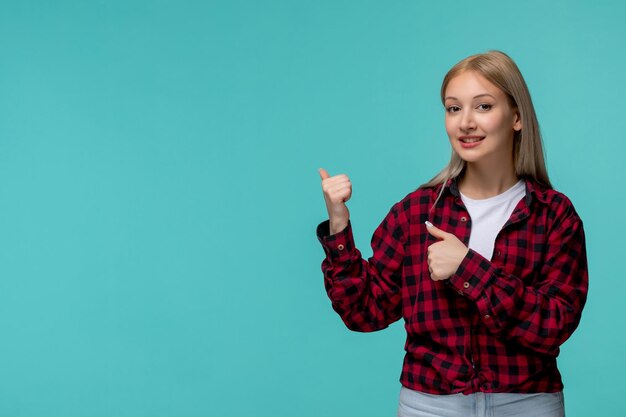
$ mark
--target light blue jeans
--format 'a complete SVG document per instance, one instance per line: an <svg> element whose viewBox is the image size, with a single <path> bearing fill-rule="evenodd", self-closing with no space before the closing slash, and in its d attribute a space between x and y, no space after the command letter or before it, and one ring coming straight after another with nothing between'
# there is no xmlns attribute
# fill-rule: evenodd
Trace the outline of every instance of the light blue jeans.
<svg viewBox="0 0 626 417"><path fill-rule="evenodd" d="M411 390L402 386L400 394L398 417L565 417L563 392L553 393L522 394L506 393L476 393L468 395L461 394L441 395L434 395Z"/></svg>

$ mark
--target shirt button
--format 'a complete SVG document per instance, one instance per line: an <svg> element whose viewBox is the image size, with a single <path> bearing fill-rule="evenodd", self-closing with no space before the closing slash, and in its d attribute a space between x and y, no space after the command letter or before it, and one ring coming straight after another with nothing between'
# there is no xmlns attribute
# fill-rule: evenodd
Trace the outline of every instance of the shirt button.
<svg viewBox="0 0 626 417"><path fill-rule="evenodd" d="M486 315L484 315L485 320L486 319L489 319L490 317L490 315L488 314Z"/></svg>
<svg viewBox="0 0 626 417"><path fill-rule="evenodd" d="M470 286L469 282L464 282L463 286L465 287L463 288L467 288L466 289L470 287Z"/></svg>
<svg viewBox="0 0 626 417"><path fill-rule="evenodd" d="M343 249L345 248L343 244L339 244L337 247L339 251L345 250Z"/></svg>
<svg viewBox="0 0 626 417"><path fill-rule="evenodd" d="M463 223L467 222L467 218L466 216L462 216L460 219L462 223L463 221Z"/></svg>

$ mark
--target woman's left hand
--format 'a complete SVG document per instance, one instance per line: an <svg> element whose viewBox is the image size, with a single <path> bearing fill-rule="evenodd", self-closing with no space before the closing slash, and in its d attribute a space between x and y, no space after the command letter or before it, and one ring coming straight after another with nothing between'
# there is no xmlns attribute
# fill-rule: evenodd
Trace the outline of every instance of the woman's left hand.
<svg viewBox="0 0 626 417"><path fill-rule="evenodd" d="M427 231L433 236L441 240L428 246L428 262L431 279L436 281L448 279L455 273L470 249L462 243L455 235L443 231L428 222L427 223Z"/></svg>

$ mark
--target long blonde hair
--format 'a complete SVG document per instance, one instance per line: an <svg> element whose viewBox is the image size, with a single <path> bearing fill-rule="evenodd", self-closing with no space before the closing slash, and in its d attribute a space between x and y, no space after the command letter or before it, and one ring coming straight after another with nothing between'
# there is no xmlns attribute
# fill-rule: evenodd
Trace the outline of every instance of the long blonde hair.
<svg viewBox="0 0 626 417"><path fill-rule="evenodd" d="M522 124L522 130L514 132L514 153L513 157L516 174L520 177L529 177L546 186L552 188L548 175L545 162L541 135L535 111L528 88L520 71L512 59L502 51L491 51L471 56L464 59L451 68L444 78L441 87L441 99L444 103L445 91L451 79L465 71L473 71L481 75L505 93L513 106L519 111ZM466 164L453 149L451 158L447 166L428 182L420 186L420 188L431 187L446 183L450 179L463 174Z"/></svg>

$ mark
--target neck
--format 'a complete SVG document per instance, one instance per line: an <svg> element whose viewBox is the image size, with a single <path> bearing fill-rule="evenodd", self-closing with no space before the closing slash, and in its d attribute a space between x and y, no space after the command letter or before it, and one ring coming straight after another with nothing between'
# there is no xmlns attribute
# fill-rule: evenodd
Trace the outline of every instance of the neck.
<svg viewBox="0 0 626 417"><path fill-rule="evenodd" d="M492 197L500 194L509 189L519 181L519 179L512 164L497 167L493 166L488 167L473 163L467 163L463 177L459 183L459 190L465 195L473 199L483 199Z"/></svg>

